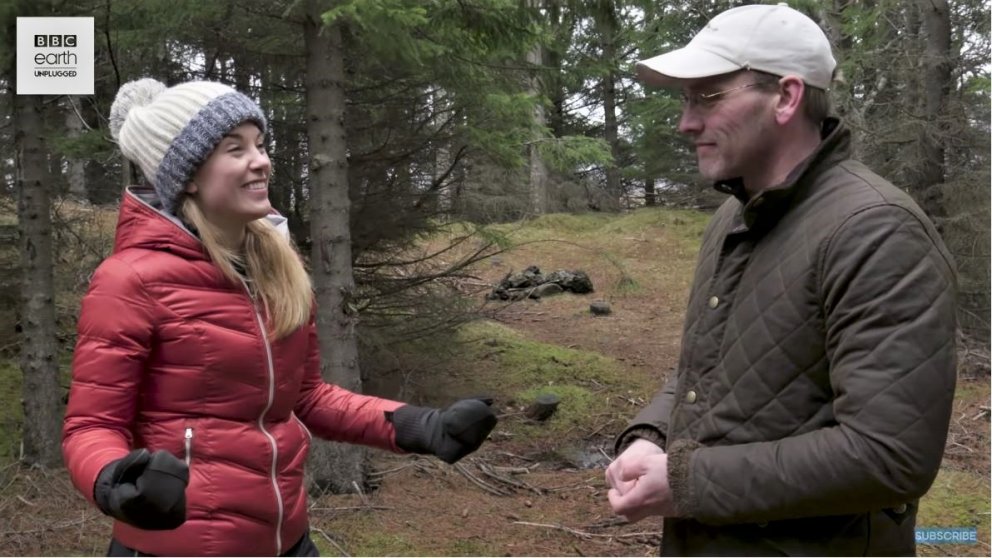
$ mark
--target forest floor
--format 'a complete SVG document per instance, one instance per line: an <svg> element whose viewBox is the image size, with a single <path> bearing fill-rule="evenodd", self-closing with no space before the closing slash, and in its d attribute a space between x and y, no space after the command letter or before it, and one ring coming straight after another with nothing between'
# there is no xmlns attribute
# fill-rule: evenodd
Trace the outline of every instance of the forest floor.
<svg viewBox="0 0 992 558"><path fill-rule="evenodd" d="M518 247L476 266L477 285L498 282L506 273L537 264L543 271L583 269L591 276L597 292L585 295L563 294L543 300L487 304L486 319L463 326L453 335L421 341L393 354L395 364L381 366L371 390L410 401L438 405L460 397L483 393L493 396L501 421L485 447L453 467L431 458L373 453L373 489L360 494L326 495L311 500L312 536L325 556L359 555L380 556L657 556L661 522L655 517L631 525L611 513L602 474L615 437L676 366L686 296L705 216L690 212L643 210L624 216L547 216L522 227L504 229ZM943 467L930 493L922 501L918 526L939 527L978 526L979 541L977 545L920 546L920 555L989 555L990 469L988 363L987 355L965 355ZM104 555L111 523L86 504L70 484L64 471L28 470L8 459L0 462L0 555ZM526 419L522 409L540 393L554 393L562 399L557 413L543 424ZM12 373L0 374L0 408L18 400ZM588 309L593 300L607 300L614 310L610 316L592 316Z"/></svg>

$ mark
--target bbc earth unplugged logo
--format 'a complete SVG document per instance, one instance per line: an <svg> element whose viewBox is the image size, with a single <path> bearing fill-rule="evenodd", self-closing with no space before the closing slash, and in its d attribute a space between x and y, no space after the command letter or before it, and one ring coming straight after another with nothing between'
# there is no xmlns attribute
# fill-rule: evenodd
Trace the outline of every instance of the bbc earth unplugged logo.
<svg viewBox="0 0 992 558"><path fill-rule="evenodd" d="M94 93L94 19L90 17L49 17L43 18L17 17L17 94L70 95L90 95Z"/></svg>

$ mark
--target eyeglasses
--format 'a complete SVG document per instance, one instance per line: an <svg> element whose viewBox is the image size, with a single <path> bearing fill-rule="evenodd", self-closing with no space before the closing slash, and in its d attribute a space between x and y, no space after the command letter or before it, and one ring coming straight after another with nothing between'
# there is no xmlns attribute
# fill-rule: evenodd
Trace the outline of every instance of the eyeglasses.
<svg viewBox="0 0 992 558"><path fill-rule="evenodd" d="M690 108L695 107L705 111L711 109L717 105L720 98L730 93L741 90L761 85L761 82L755 82L712 93L691 93L687 94L683 92L681 96L681 101L684 108Z"/></svg>

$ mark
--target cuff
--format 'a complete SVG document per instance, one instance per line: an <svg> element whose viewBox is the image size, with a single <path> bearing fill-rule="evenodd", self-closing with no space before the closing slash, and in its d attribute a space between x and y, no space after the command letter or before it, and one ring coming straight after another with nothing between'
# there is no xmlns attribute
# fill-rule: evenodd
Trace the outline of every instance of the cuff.
<svg viewBox="0 0 992 558"><path fill-rule="evenodd" d="M668 479L673 498L679 517L693 517L696 508L694 500L695 496L692 489L691 477L692 457L696 450L704 446L693 440L681 439L672 443L668 453Z"/></svg>
<svg viewBox="0 0 992 558"><path fill-rule="evenodd" d="M665 446L665 437L658 429L650 425L644 424L637 424L629 427L617 437L614 447L614 457L618 456L625 451L637 438L642 438L654 443L664 450Z"/></svg>

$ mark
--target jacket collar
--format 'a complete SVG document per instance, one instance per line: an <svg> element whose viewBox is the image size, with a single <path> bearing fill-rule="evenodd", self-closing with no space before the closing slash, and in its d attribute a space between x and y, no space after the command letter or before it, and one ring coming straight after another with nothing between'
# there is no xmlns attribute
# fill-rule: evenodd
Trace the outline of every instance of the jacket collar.
<svg viewBox="0 0 992 558"><path fill-rule="evenodd" d="M209 259L196 231L177 217L164 210L160 200L152 187L146 186L131 186L125 189L119 214L114 246L115 252L128 248L135 247L173 252L188 259ZM274 211L265 218L286 238L289 239L288 219Z"/></svg>
<svg viewBox="0 0 992 558"><path fill-rule="evenodd" d="M719 191L734 196L741 204L731 228L732 233L746 232L757 227L769 230L785 213L799 194L805 191L817 176L840 161L850 158L850 131L837 119L832 117L825 120L821 132L822 141L815 151L793 169L782 183L762 191L752 198L748 197L741 178L735 178L715 183L714 188Z"/></svg>

